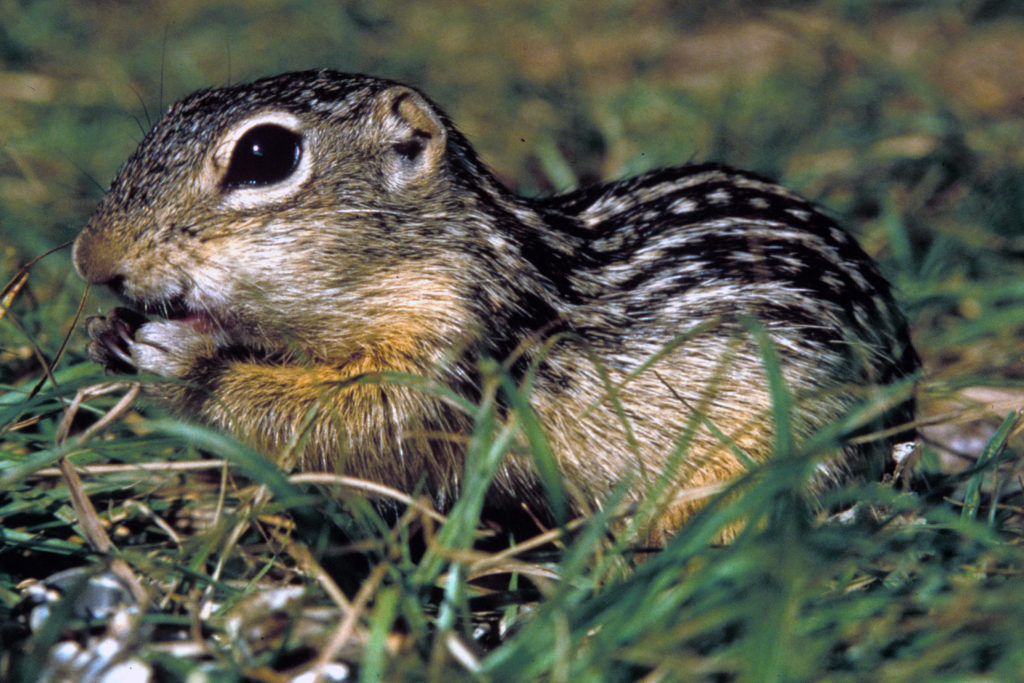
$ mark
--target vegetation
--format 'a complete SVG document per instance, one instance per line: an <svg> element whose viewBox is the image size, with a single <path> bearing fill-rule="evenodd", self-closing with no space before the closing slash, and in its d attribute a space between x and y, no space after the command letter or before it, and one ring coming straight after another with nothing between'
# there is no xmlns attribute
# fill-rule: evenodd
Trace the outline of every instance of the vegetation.
<svg viewBox="0 0 1024 683"><path fill-rule="evenodd" d="M0 623L0 678L29 681L62 632L61 613L29 636L17 626L21 580L116 556L159 597L123 640L163 681L184 681L199 668L216 681L267 680L324 656L359 664L354 677L397 680L1012 680L1024 667L1024 559L1017 415L1024 402L1019 348L1024 334L1024 56L1024 13L1015 1L840 0L546 3L293 1L123 4L0 0L0 287L0 382ZM67 248L38 258L76 236L109 179L162 107L196 88L287 70L322 66L368 72L420 85L447 109L505 181L525 192L540 193L692 159L721 161L778 178L841 217L897 286L927 370L919 388L926 445L922 465L936 483L931 497L876 483L833 493L835 504L872 503L882 518L816 524L800 493L800 476L831 439L788 446L776 460L715 501L662 552L641 556L606 532L620 526L613 506L558 540L501 551L478 526L482 492L498 457L528 441L543 459L542 439L523 410L500 423L493 408L499 395L514 406L525 397L494 367L476 414L464 496L442 522L414 505L383 517L350 481L319 485L266 462L224 436L174 421L139 403L90 432L127 390L75 396L108 378L84 358L79 312L85 289L70 267ZM65 457L79 467L90 513L54 469ZM274 609L259 601L279 586L308 587ZM720 530L744 518L747 528L728 546L714 544ZM94 291L83 304L86 315L113 303ZM104 552L88 524L93 515L113 545Z"/></svg>

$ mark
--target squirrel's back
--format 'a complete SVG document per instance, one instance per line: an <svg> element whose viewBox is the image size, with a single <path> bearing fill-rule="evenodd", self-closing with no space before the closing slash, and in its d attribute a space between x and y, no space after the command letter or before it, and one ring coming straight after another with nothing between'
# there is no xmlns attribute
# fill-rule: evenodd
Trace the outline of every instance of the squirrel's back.
<svg viewBox="0 0 1024 683"><path fill-rule="evenodd" d="M273 455L302 437L304 467L338 469L410 490L425 486L443 506L458 492L469 417L438 395L400 383L357 381L388 372L419 374L471 398L480 390L480 358L518 359L509 367L531 387L530 398L578 511L600 503L616 485L629 480L632 500L663 492L660 530L676 528L696 507L690 488L720 484L773 453L773 397L765 362L776 357L792 404L791 427L798 442L835 423L917 367L904 321L874 263L840 227L801 197L756 176L712 164L672 168L540 200L521 198L500 185L442 111L416 90L389 81L325 71L299 73L198 93L171 108L117 175L109 193L75 244L75 265L86 280L109 285L152 320L119 310L90 321L90 355L110 368L151 372L185 382L156 384L149 390L181 414L234 432ZM544 498L530 457L509 455L495 480L490 500L499 507L544 509ZM822 461L814 478L818 487L882 468L881 446L863 443L842 447ZM871 418L851 422L847 431L895 427L910 421L913 400L887 392Z"/></svg>

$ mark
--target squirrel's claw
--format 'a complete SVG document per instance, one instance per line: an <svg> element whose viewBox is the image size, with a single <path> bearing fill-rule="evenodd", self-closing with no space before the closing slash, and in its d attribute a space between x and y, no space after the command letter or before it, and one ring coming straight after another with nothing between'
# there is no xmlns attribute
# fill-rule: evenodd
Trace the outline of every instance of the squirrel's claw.
<svg viewBox="0 0 1024 683"><path fill-rule="evenodd" d="M135 332L147 319L133 310L118 307L113 309L105 316L93 316L86 319L86 330L91 340L86 347L86 353L90 359L104 366L109 373L133 374L138 370L129 351Z"/></svg>

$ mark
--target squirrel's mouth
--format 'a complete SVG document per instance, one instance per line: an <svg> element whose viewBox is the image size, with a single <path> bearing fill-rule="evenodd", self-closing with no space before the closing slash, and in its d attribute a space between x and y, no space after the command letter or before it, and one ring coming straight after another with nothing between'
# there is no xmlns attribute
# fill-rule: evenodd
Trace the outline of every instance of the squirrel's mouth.
<svg viewBox="0 0 1024 683"><path fill-rule="evenodd" d="M200 333L210 336L223 336L225 331L222 323L211 312L191 306L182 297L153 303L146 303L139 305L136 301L136 308L142 315L187 324Z"/></svg>
<svg viewBox="0 0 1024 683"><path fill-rule="evenodd" d="M189 311L181 314L166 316L166 319L187 324L199 332L206 335L212 336L224 330L217 320L208 314L193 311Z"/></svg>

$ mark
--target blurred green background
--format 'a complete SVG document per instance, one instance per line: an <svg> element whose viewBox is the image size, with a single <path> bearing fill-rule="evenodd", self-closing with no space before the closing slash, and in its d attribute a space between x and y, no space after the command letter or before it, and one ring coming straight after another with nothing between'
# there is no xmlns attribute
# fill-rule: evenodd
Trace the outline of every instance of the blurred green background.
<svg viewBox="0 0 1024 683"><path fill-rule="evenodd" d="M419 86L445 107L501 177L523 193L537 194L692 160L716 160L768 174L824 205L851 229L897 285L930 371L938 384L976 384L1020 378L1019 348L1024 320L1024 4L1018 0L896 0L740 1L459 2L185 1L155 3L0 0L0 272L12 273L20 263L75 236L122 161L168 103L194 90L294 69L325 67L383 75ZM57 347L83 290L64 251L46 258L15 302L24 324L46 351ZM8 330L3 333L4 382L34 368L29 349Z"/></svg>

